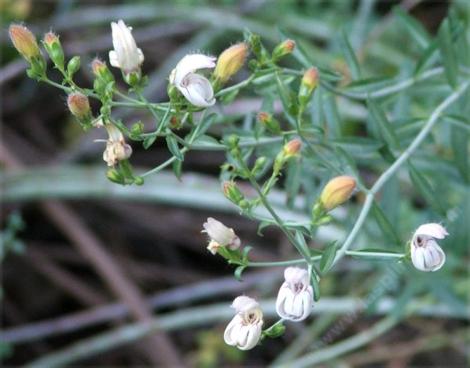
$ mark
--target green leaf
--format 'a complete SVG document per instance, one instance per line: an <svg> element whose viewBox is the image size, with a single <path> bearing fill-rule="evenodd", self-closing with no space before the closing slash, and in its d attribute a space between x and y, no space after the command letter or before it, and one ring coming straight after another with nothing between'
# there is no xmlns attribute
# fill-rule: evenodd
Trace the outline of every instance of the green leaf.
<svg viewBox="0 0 470 368"><path fill-rule="evenodd" d="M422 24L417 20L411 16L406 13L403 9L399 7L395 7L393 10L395 14L399 20L405 27L408 32L418 45L423 49L427 48L430 42L430 37L428 33Z"/></svg>
<svg viewBox="0 0 470 368"><path fill-rule="evenodd" d="M320 299L320 295L319 278L317 274L313 269L311 274L310 281L310 283L312 287L314 296L313 295L314 301L318 301Z"/></svg>
<svg viewBox="0 0 470 368"><path fill-rule="evenodd" d="M373 201L372 208L372 213L376 221L384 236L384 243L390 243L394 245L398 245L402 243L401 242L394 228L389 221L385 214L377 203Z"/></svg>
<svg viewBox="0 0 470 368"><path fill-rule="evenodd" d="M440 196L434 190L429 182L419 171L415 169L411 162L408 162L408 165L410 178L415 187L418 191L424 198L436 211L445 216L446 212L441 202Z"/></svg>
<svg viewBox="0 0 470 368"><path fill-rule="evenodd" d="M359 93L371 93L376 91L379 89L394 85L398 82L395 78L383 77L371 77L373 78L368 78L356 80L349 84L344 88L348 91Z"/></svg>
<svg viewBox="0 0 470 368"><path fill-rule="evenodd" d="M166 136L166 140L169 151L175 156L177 160L182 161L184 160L184 157L179 148L176 138L171 134L170 134Z"/></svg>
<svg viewBox="0 0 470 368"><path fill-rule="evenodd" d="M338 249L337 241L332 242L326 246L326 248L323 253L322 257L320 261L320 271L324 274L329 271L329 270L333 264L334 259Z"/></svg>
<svg viewBox="0 0 470 368"><path fill-rule="evenodd" d="M206 148L210 150L212 148L220 148L225 146L218 141L218 140L208 135L203 134L203 135L198 136L191 146L193 147L195 146L202 147Z"/></svg>
<svg viewBox="0 0 470 368"><path fill-rule="evenodd" d="M373 153L377 153L378 150L384 146L382 142L370 138L360 137L353 137L349 138L336 139L329 142L335 147L339 147L343 149L348 153L354 156L363 155L369 155Z"/></svg>
<svg viewBox="0 0 470 368"><path fill-rule="evenodd" d="M379 106L373 100L369 99L367 102L371 115L374 121L378 127L383 140L392 150L399 150L399 142L394 131L392 126L388 120L385 114Z"/></svg>
<svg viewBox="0 0 470 368"><path fill-rule="evenodd" d="M156 134L151 136L148 136L144 138L143 143L143 145L142 143L144 149L148 149L154 143L157 138Z"/></svg>
<svg viewBox="0 0 470 368"><path fill-rule="evenodd" d="M178 160L174 160L172 164L172 169L175 175L178 180L181 180L182 170L182 161Z"/></svg>
<svg viewBox="0 0 470 368"><path fill-rule="evenodd" d="M442 23L439 29L438 34L438 42L440 51L444 66L446 76L450 85L454 88L457 86L458 76L458 65L452 39L452 36L448 19L445 19Z"/></svg>
<svg viewBox="0 0 470 368"><path fill-rule="evenodd" d="M242 274L246 267L247 266L239 266L235 269L234 273L234 277L239 281L242 281Z"/></svg>
<svg viewBox="0 0 470 368"><path fill-rule="evenodd" d="M299 252L301 252L302 256L306 257L310 257L310 250L305 240L305 238L302 232L300 231L296 231L295 234L296 243L298 248Z"/></svg>
<svg viewBox="0 0 470 368"><path fill-rule="evenodd" d="M359 64L353 49L348 39L346 31L343 29L340 40L341 48L343 52L346 62L349 67L350 72L353 80L358 80L361 76L361 72Z"/></svg>
<svg viewBox="0 0 470 368"><path fill-rule="evenodd" d="M451 144L453 152L454 160L455 165L464 181L468 183L470 182L469 150L469 131L459 126L453 126L451 130Z"/></svg>
<svg viewBox="0 0 470 368"><path fill-rule="evenodd" d="M420 74L430 66L434 64L436 62L437 58L437 54L438 44L436 40L433 40L429 45L420 58L417 63L413 75L417 76Z"/></svg>
<svg viewBox="0 0 470 368"><path fill-rule="evenodd" d="M339 113L336 102L336 97L330 93L326 93L323 97L323 111L326 119L328 136L330 138L341 138L341 121Z"/></svg>
<svg viewBox="0 0 470 368"><path fill-rule="evenodd" d="M294 160L290 160L287 165L287 169L285 185L287 198L287 204L289 208L292 208L295 200L300 189L301 179L301 166L298 162Z"/></svg>

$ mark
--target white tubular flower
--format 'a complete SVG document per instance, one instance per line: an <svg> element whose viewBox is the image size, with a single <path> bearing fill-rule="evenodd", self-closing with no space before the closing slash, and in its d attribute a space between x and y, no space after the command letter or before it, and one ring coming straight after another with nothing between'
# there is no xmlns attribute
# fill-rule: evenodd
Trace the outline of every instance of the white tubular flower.
<svg viewBox="0 0 470 368"><path fill-rule="evenodd" d="M132 29L125 24L122 19L117 22L111 22L112 34L112 39L114 50L109 52L109 59L112 66L119 68L127 75L133 72L140 72L140 66L144 60L144 56L140 48L138 48L134 39L131 33Z"/></svg>
<svg viewBox="0 0 470 368"><path fill-rule="evenodd" d="M124 160L130 157L132 153L132 149L131 146L125 143L124 136L118 128L112 124L105 124L109 137L106 143L106 148L103 154L103 159L109 167L116 165L119 161Z"/></svg>
<svg viewBox="0 0 470 368"><path fill-rule="evenodd" d="M208 107L215 104L214 92L211 84L208 79L201 75L195 73L198 69L215 68L216 57L208 56L201 54L190 54L182 58L170 74L169 80L183 95L192 105L199 107Z"/></svg>
<svg viewBox="0 0 470 368"><path fill-rule="evenodd" d="M419 270L427 272L439 270L444 264L446 259L445 253L438 244L435 239L443 239L448 235L449 235L445 228L441 225L436 223L429 223L420 226L414 233L411 243L411 257L413 265Z"/></svg>
<svg viewBox="0 0 470 368"><path fill-rule="evenodd" d="M307 270L295 267L290 267L285 269L284 273L285 281L281 286L276 301L276 311L281 318L297 322L306 319L311 312L313 304L313 289L309 282L309 276Z"/></svg>
<svg viewBox="0 0 470 368"><path fill-rule="evenodd" d="M256 346L261 336L263 323L263 314L257 302L252 298L245 296L239 296L233 301L232 306L235 310L237 314L233 318L226 328L224 334L224 340L228 345L235 346L241 350L250 350Z"/></svg>
<svg viewBox="0 0 470 368"><path fill-rule="evenodd" d="M232 250L238 249L241 243L239 237L235 233L233 229L229 228L219 221L218 221L213 218L209 217L203 225L204 229L202 232L206 232L209 236L210 240L209 244L207 248L212 254L216 254L218 248L225 246Z"/></svg>

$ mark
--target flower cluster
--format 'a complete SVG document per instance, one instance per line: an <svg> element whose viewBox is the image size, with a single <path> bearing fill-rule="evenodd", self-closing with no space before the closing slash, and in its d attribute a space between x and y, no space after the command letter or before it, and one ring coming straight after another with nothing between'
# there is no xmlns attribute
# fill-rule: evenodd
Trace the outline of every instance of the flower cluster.
<svg viewBox="0 0 470 368"><path fill-rule="evenodd" d="M310 277L308 271L304 269L296 267L287 267L284 272L284 281L279 290L276 303L276 310L281 319L297 322L304 320L309 316L313 307L314 293L309 281ZM226 328L224 335L225 342L229 345L235 346L242 350L249 350L256 346L262 336L263 314L259 304L252 298L245 296L239 296L233 302L232 306L235 310L236 314ZM222 223L212 218L208 218L203 225L204 229L203 232L207 233L209 237L209 241L208 250L213 254L219 252L226 247L232 250L237 250L241 244L240 238L235 233L233 229L229 228Z"/></svg>
<svg viewBox="0 0 470 368"><path fill-rule="evenodd" d="M300 322L308 318L312 311L315 298L314 290L311 284L311 279L316 276L310 274L308 270L298 267L287 267L284 271L284 281L280 287L276 299L275 308L280 320L270 328L277 326L282 321ZM263 330L264 321L262 309L257 301L247 296L242 295L234 299L232 306L236 313L225 329L224 339L227 344L243 350L249 350L255 347L265 336L270 336L270 329ZM442 239L449 234L441 224L430 223L419 226L411 239L411 259L414 266L421 271L437 271L442 267L445 261L445 254L435 239ZM208 249L213 255L226 248L237 252L241 245L240 238L236 235L233 229L212 218L208 218L204 225L204 231L209 237ZM339 177L338 182L338 190L342 193L349 179ZM331 199L330 193L335 194L334 185L330 184L325 196ZM331 203L338 204L338 200L334 199Z"/></svg>

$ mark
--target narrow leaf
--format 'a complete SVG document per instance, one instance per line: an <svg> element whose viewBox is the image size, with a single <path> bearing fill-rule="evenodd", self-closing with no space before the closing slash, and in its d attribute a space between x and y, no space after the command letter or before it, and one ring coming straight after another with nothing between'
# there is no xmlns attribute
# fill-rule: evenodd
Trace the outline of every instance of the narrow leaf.
<svg viewBox="0 0 470 368"><path fill-rule="evenodd" d="M343 52L345 59L350 71L353 80L357 80L361 77L361 73L359 64L353 49L349 41L345 30L343 30L341 34L340 42L341 44L341 48Z"/></svg>
<svg viewBox="0 0 470 368"><path fill-rule="evenodd" d="M440 198L439 194L436 193L427 179L419 171L415 169L413 165L409 161L408 165L410 178L412 182L417 190L431 206L433 206L436 211L445 216L445 211Z"/></svg>
<svg viewBox="0 0 470 368"><path fill-rule="evenodd" d="M323 253L322 257L320 261L320 270L324 275L330 269L332 265L335 258L336 253L338 249L337 242L335 241L328 245Z"/></svg>
<svg viewBox="0 0 470 368"><path fill-rule="evenodd" d="M385 114L379 106L373 100L369 99L367 103L371 114L373 119L378 127L383 140L392 150L397 150L399 147L399 142L394 131L392 126L388 120Z"/></svg>
<svg viewBox="0 0 470 368"><path fill-rule="evenodd" d="M173 135L167 135L166 138L167 145L170 152L175 156L177 160L182 161L184 160L184 157L179 148L176 139Z"/></svg>
<svg viewBox="0 0 470 368"><path fill-rule="evenodd" d="M445 74L447 78L450 85L454 88L457 86L458 72L458 67L455 50L454 50L451 32L449 24L449 20L445 19L442 24L438 32L438 41L439 47L445 70Z"/></svg>
<svg viewBox="0 0 470 368"><path fill-rule="evenodd" d="M407 14L404 10L399 7L394 8L394 12L398 19L405 27L411 36L422 49L424 49L428 47L430 41L430 37L428 33L421 23L417 20L411 16Z"/></svg>
<svg viewBox="0 0 470 368"><path fill-rule="evenodd" d="M389 244L398 245L401 243L396 231L378 204L374 202L372 206L372 213L376 221L384 236L384 244L391 243Z"/></svg>

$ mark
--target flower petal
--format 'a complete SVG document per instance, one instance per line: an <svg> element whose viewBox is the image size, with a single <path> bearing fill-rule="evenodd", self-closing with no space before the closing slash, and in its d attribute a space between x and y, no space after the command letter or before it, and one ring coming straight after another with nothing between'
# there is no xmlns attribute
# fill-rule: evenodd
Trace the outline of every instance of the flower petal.
<svg viewBox="0 0 470 368"><path fill-rule="evenodd" d="M441 225L437 223L427 223L429 224L424 224L418 227L418 228L415 232L415 236L420 235L425 235L438 239L443 239L448 235L449 235L445 228Z"/></svg>
<svg viewBox="0 0 470 368"><path fill-rule="evenodd" d="M200 107L207 107L211 106L215 104L214 92L210 83L206 78L198 74L190 73L185 78L182 84L176 84L176 86L179 90L189 102L195 106ZM177 78L175 76L175 81Z"/></svg>
<svg viewBox="0 0 470 368"><path fill-rule="evenodd" d="M214 68L216 59L215 57L209 56L202 54L191 54L183 57L178 63L175 69L175 74L173 79L173 83L177 86L181 84L183 80L187 75L196 71L200 69L209 68Z"/></svg>

